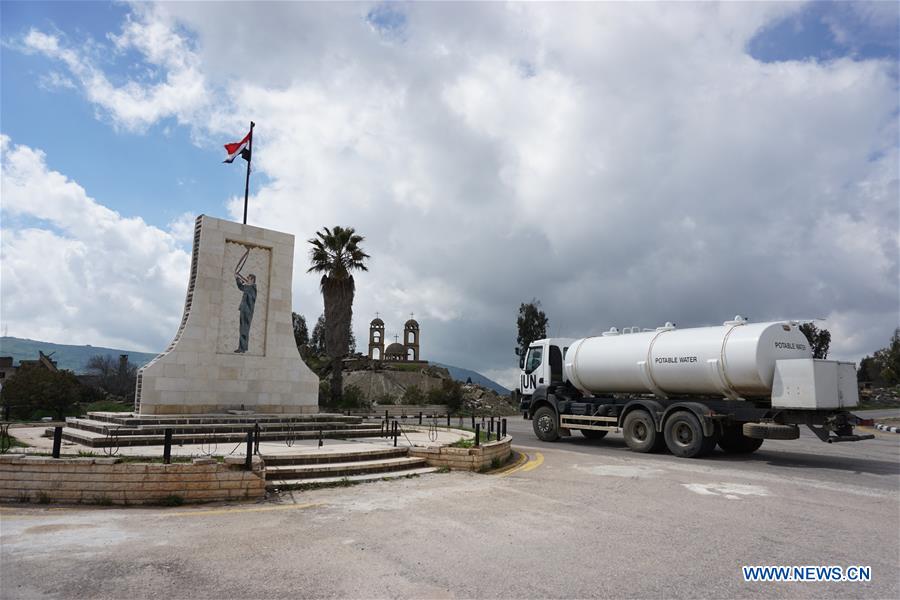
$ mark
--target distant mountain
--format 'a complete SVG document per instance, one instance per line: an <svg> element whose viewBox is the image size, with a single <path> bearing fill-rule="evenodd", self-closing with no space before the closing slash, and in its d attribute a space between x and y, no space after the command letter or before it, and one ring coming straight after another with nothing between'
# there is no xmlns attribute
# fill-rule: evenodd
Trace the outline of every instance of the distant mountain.
<svg viewBox="0 0 900 600"><path fill-rule="evenodd" d="M86 364L91 357L98 354L107 355L117 360L120 354L128 354L130 362L138 366L142 366L154 358L157 353L148 353L86 345L88 346L65 345L11 337L0 337L0 356L12 356L16 365L22 360L37 360L40 351L47 355L52 354L51 358L56 361L59 368L73 371L78 374L86 372Z"/></svg>
<svg viewBox="0 0 900 600"><path fill-rule="evenodd" d="M0 356L12 356L16 365L22 360L37 360L39 350L45 354L52 354L51 358L57 362L59 368L79 373L85 373L87 361L94 355L101 354L110 356L117 360L120 354L128 354L130 361L139 367L153 359L157 354L93 346L65 345L13 337L0 337ZM475 371L438 363L431 363L437 366L446 368L454 379L463 382L470 378L475 383L503 395L510 394L509 390L499 384Z"/></svg>
<svg viewBox="0 0 900 600"><path fill-rule="evenodd" d="M511 391L494 381L475 371L434 362L432 364L436 366L446 368L454 379L463 382L470 378L473 383L489 389L491 389L502 395L508 395Z"/></svg>

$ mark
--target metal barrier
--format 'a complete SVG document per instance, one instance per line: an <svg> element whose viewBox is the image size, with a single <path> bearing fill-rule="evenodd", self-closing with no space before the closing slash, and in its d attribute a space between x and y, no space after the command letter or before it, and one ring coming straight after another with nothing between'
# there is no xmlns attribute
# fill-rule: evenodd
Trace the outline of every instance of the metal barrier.
<svg viewBox="0 0 900 600"><path fill-rule="evenodd" d="M12 446L12 439L9 433L9 423L0 423L0 454L6 454Z"/></svg>

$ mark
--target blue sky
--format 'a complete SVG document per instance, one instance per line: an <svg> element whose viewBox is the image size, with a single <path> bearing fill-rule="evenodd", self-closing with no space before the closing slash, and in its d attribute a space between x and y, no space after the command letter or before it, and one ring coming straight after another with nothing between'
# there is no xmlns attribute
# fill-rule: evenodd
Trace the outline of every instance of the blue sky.
<svg viewBox="0 0 900 600"><path fill-rule="evenodd" d="M373 261L369 273L359 277L355 332L361 341L376 310L399 327L411 311L422 321L425 358L480 370L509 383L517 303L540 297L556 334L580 336L613 326L716 323L739 312L760 318L825 316L840 356L855 359L885 344L897 322L897 3L601 3L593 4L405 3L139 3L3 1L0 5L0 132L4 137L2 323L11 335L152 351L165 347L180 317L189 248L183 230L169 225L187 213L239 219L245 163L222 164L224 143L241 139L251 118L258 122L249 221L296 234L294 308L313 321L322 310L315 277L305 275L303 241L323 225L352 224L365 235ZM116 222L104 209L147 223L133 234L153 251L89 231L93 220ZM83 282L92 277L73 255L110 261L102 279L116 284L114 296ZM97 306L78 299L85 293L103 298L100 305L133 318L109 323L91 317ZM34 208L43 194L83 215ZM53 260L60 262L38 279L33 268ZM60 249L51 257L36 250L50 244ZM755 244L737 244L752 227ZM85 192L60 184L59 175Z"/></svg>
<svg viewBox="0 0 900 600"><path fill-rule="evenodd" d="M220 214L226 197L244 193L244 164L223 165L224 151L221 144L238 140L247 132L236 130L232 139L205 139L199 143L191 138L191 129L180 124L172 117L162 119L144 131L134 132L114 125L76 91L66 88L53 88L41 82L48 73L64 73L58 62L39 54L26 54L10 47L31 28L61 32L76 46L91 41L103 44L108 33L118 31L129 10L127 4L100 2L2 2L2 32L3 48L0 96L2 132L17 142L46 152L49 166L78 182L107 206L127 216L139 216L149 223L162 227L185 212ZM108 58L107 72L114 78L126 79L134 69L135 55Z"/></svg>

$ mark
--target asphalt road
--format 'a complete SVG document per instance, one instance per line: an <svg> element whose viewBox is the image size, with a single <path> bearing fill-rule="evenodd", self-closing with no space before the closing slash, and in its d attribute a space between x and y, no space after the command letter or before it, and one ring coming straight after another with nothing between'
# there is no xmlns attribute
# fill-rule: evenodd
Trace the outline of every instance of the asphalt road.
<svg viewBox="0 0 900 600"><path fill-rule="evenodd" d="M900 598L900 435L886 434L867 442L827 445L808 434L793 442L768 442L753 456L738 458L718 454L700 461L630 453L618 434L590 443L579 435L553 444L540 443L530 431L530 423L513 416L508 427L530 460L504 475L438 474L414 479L296 493L260 504L167 509L61 508L9 505L0 509L0 597L5 598L244 598L353 597L495 598L596 597L660 598L685 597L736 598L776 597ZM741 575L742 565L870 565L871 583L746 583Z"/></svg>

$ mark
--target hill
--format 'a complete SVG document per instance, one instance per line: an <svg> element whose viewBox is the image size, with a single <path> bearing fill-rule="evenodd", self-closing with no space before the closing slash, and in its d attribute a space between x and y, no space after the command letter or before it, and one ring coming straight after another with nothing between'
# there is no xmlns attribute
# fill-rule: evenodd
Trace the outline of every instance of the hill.
<svg viewBox="0 0 900 600"><path fill-rule="evenodd" d="M434 362L429 364L447 369L455 380L463 382L470 378L473 383L492 390L501 395L508 395L510 391L498 383L475 371Z"/></svg>
<svg viewBox="0 0 900 600"><path fill-rule="evenodd" d="M16 365L22 360L32 360L37 359L39 350L45 354L51 354L60 369L70 370L78 374L85 372L87 361L93 356L99 354L110 356L117 360L120 354L128 354L130 362L141 367L155 357L156 353L148 353L86 345L82 346L57 344L13 337L0 337L0 356L12 356Z"/></svg>
<svg viewBox="0 0 900 600"><path fill-rule="evenodd" d="M39 350L47 354L53 353L52 358L57 361L59 368L81 373L86 371L85 366L90 357L99 354L107 355L117 359L120 354L128 354L131 362L140 367L154 358L157 354L87 345L85 346L57 344L13 337L0 337L0 356L12 356L16 364L20 361L37 359ZM476 384L495 391L503 396L509 394L509 390L475 371L438 363L430 363L436 366L446 368L453 379L464 383L469 377Z"/></svg>

